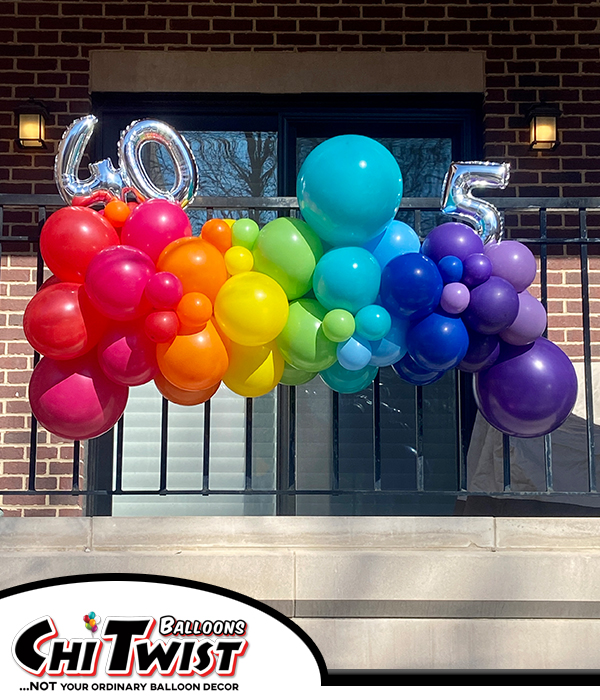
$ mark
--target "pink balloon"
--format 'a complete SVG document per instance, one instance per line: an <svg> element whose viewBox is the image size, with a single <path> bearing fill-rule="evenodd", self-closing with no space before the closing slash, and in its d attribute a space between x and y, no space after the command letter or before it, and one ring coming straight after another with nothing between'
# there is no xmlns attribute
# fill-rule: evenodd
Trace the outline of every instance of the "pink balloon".
<svg viewBox="0 0 600 700"><path fill-rule="evenodd" d="M100 312L109 318L120 321L132 320L151 311L151 306L144 294L145 287L156 270L152 261L144 252L129 246L120 245L108 248L97 254L89 265L86 275L85 289L92 302Z"/></svg>
<svg viewBox="0 0 600 700"><path fill-rule="evenodd" d="M156 263L161 252L169 243L180 238L192 236L192 229L190 221L180 205L161 199L153 199L142 203L134 210L124 224L121 234L121 240L123 244L133 246L145 252Z"/></svg>
<svg viewBox="0 0 600 700"><path fill-rule="evenodd" d="M38 363L32 375L29 387L29 397L32 410L40 424L49 431L59 437L69 440L82 440L96 437L106 432L116 423L124 411L128 397L129 388L114 383L102 372L94 350L86 355L72 360L60 361L44 358Z"/></svg>
<svg viewBox="0 0 600 700"><path fill-rule="evenodd" d="M149 339L155 343L160 343L172 341L178 333L180 325L178 317L174 311L168 310L152 312L146 317L144 325L145 332Z"/></svg>
<svg viewBox="0 0 600 700"><path fill-rule="evenodd" d="M98 357L101 368L107 377L118 384L129 386L139 386L153 379L158 370L156 358L156 345L148 337L144 329L144 321L113 324L102 338L98 346Z"/></svg>
<svg viewBox="0 0 600 700"><path fill-rule="evenodd" d="M174 309L182 298L183 294L183 285L177 276L170 272L164 271L156 273L147 283L145 291L147 298L155 309L162 310Z"/></svg>

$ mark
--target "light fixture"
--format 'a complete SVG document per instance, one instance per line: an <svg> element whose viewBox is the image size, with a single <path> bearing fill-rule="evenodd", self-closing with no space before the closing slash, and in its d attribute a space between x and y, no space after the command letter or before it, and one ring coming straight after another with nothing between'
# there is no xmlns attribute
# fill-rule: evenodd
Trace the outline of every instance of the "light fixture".
<svg viewBox="0 0 600 700"><path fill-rule="evenodd" d="M28 102L16 108L15 113L17 118L18 130L18 137L16 141L19 147L23 149L46 148L45 137L45 133L46 121L49 116L47 109L43 103L30 98Z"/></svg>
<svg viewBox="0 0 600 700"><path fill-rule="evenodd" d="M560 110L555 107L549 106L544 103L540 103L533 106L528 112L528 116L530 127L530 150L555 150L559 144L557 133L557 119L561 114Z"/></svg>

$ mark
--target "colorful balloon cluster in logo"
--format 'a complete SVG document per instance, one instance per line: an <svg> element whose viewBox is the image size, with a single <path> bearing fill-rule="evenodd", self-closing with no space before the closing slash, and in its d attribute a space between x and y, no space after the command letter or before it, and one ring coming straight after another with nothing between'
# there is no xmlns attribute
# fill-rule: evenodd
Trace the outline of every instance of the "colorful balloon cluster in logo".
<svg viewBox="0 0 600 700"><path fill-rule="evenodd" d="M93 633L98 632L98 626L101 620L100 616L97 616L95 612L90 612L89 614L84 616L83 619L86 628Z"/></svg>
<svg viewBox="0 0 600 700"><path fill-rule="evenodd" d="M114 425L126 407L128 388L153 380L164 397L181 405L197 405L212 397L222 381L238 395L253 397L270 392L277 384L300 385L319 375L331 389L345 394L362 390L372 382L380 367L391 365L402 379L416 385L430 384L455 367L478 374L475 385L478 403L489 422L512 435L538 435L552 430L566 418L575 401L576 383L573 367L561 350L540 336L547 322L544 307L525 290L536 275L535 258L523 244L509 241L485 245L472 228L459 222L436 227L422 244L411 227L394 219L402 198L402 175L393 155L376 141L352 135L335 137L315 148L305 160L298 178L298 200L303 219L281 217L261 228L251 219L207 221L198 237L193 237L190 222L179 203L155 198L138 203L111 200L102 212L79 206L64 207L49 218L41 233L41 252L54 277L44 284L27 307L23 326L30 344L44 356L35 369L30 384L31 409L45 428L66 439L84 439L100 435Z"/></svg>

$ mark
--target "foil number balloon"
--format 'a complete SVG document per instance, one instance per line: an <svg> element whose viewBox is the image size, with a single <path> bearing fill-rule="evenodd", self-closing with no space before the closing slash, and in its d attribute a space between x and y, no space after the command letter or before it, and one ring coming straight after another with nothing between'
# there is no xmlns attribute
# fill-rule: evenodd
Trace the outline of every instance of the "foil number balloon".
<svg viewBox="0 0 600 700"><path fill-rule="evenodd" d="M496 188L503 189L507 186L510 175L510 165L506 163L468 161L451 163L445 179L442 191L441 209L443 213L450 214L474 227L485 243L493 239L497 241L501 240L503 229L502 220L499 212L493 205L485 200L472 196L471 191L476 188Z"/></svg>
<svg viewBox="0 0 600 700"><path fill-rule="evenodd" d="M78 172L83 155L98 120L95 116L89 115L75 121L66 131L60 143L55 162L55 179L59 192L66 203L76 205L88 205L96 201L108 201L114 198L124 199L128 191L133 192L139 200L158 198L176 202L185 207L193 201L197 186L197 168L191 149L183 137L174 129L164 122L148 119L135 121L124 131L118 144L119 166L116 170L109 158L89 165L90 177L84 180L79 179ZM175 183L169 191L159 189L151 180L141 159L142 147L150 141L158 142L167 149L174 163Z"/></svg>

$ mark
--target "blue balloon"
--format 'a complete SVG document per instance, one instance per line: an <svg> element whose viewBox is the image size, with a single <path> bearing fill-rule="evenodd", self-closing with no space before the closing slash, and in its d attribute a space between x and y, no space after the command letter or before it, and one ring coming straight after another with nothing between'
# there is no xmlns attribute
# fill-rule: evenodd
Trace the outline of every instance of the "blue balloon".
<svg viewBox="0 0 600 700"><path fill-rule="evenodd" d="M391 314L413 320L427 316L436 308L440 300L443 287L442 278L435 263L427 257L419 253L407 253L391 260L382 271L380 296L382 304Z"/></svg>
<svg viewBox="0 0 600 700"><path fill-rule="evenodd" d="M393 369L400 378L413 385L422 386L433 383L441 378L446 373L443 371L434 371L426 369L417 364L407 353L400 361L392 365Z"/></svg>
<svg viewBox="0 0 600 700"><path fill-rule="evenodd" d="M350 371L357 371L362 369L368 365L371 359L372 355L370 344L368 341L355 334L345 342L338 344L336 352L338 362L344 368Z"/></svg>
<svg viewBox="0 0 600 700"><path fill-rule="evenodd" d="M396 317L392 317L392 324L389 332L382 340L371 342L372 357L369 364L379 367L391 365L399 361L405 354L407 350L406 343L406 337L409 326L409 321L405 319L400 319Z"/></svg>
<svg viewBox="0 0 600 700"><path fill-rule="evenodd" d="M379 368L369 365L358 371L348 371L337 362L329 368L320 372L320 375L325 384L335 391L341 393L354 393L362 390L369 386L376 376Z"/></svg>
<svg viewBox="0 0 600 700"><path fill-rule="evenodd" d="M359 335L370 341L375 341L380 340L385 337L391 328L391 317L388 311L380 305L372 304L361 308L357 313L355 317L356 330Z"/></svg>
<svg viewBox="0 0 600 700"><path fill-rule="evenodd" d="M460 282L463 274L463 262L456 256L449 255L442 258L437 264L439 270L441 274L444 283L447 284L454 282Z"/></svg>
<svg viewBox="0 0 600 700"><path fill-rule="evenodd" d="M313 289L317 299L327 310L338 309L344 309L354 314L363 307L372 304L378 296L381 278L381 269L378 263L371 253L362 248L356 247L346 247L333 249L321 257L315 268L313 276Z"/></svg>
<svg viewBox="0 0 600 700"><path fill-rule="evenodd" d="M297 194L300 210L305 220L323 240L335 246L345 246L360 245L383 232L394 218L401 201L403 186L400 168L390 151L373 139L358 135L345 135L332 138L319 145L308 155L299 172L297 183Z"/></svg>
<svg viewBox="0 0 600 700"><path fill-rule="evenodd" d="M460 318L443 315L439 313L432 313L411 327L407 334L407 345L410 356L422 367L431 371L445 371L457 366L466 354L469 344L469 337L466 327Z"/></svg>
<svg viewBox="0 0 600 700"><path fill-rule="evenodd" d="M400 255L411 252L420 252L421 243L417 234L411 227L404 223L399 221L393 221L381 236L367 242L364 247L368 250L371 251L383 269L388 262L394 258Z"/></svg>

